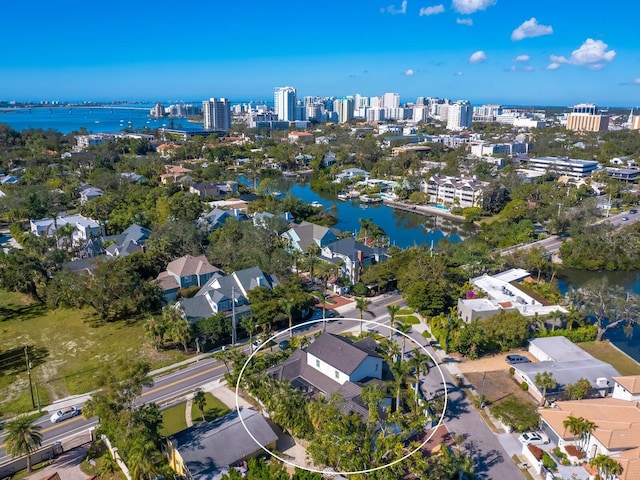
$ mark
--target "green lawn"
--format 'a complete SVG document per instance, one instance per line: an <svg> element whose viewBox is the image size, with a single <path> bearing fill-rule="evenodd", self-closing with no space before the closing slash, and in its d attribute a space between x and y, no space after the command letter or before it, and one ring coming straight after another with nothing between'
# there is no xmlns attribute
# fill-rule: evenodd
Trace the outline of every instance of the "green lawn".
<svg viewBox="0 0 640 480"><path fill-rule="evenodd" d="M221 417L230 412L229 408L217 398L210 393L205 393L206 402L204 410L205 412L205 417L207 421L211 421ZM193 422L196 423L202 421L201 413L194 402L191 413Z"/></svg>
<svg viewBox="0 0 640 480"><path fill-rule="evenodd" d="M397 321L410 325L416 325L420 323L419 319L416 316L412 315L398 315L396 318Z"/></svg>
<svg viewBox="0 0 640 480"><path fill-rule="evenodd" d="M415 312L411 309L407 308L403 308L397 312L396 316L411 315Z"/></svg>
<svg viewBox="0 0 640 480"><path fill-rule="evenodd" d="M129 361L138 359L148 361L154 369L186 358L182 352L177 350L157 352L153 349L140 323L124 321L101 323L91 309L67 309L49 310L40 305L30 302L28 298L22 295L0 291L0 391L4 392L0 397L0 412L5 413L18 413L33 410L26 367L24 347L28 347L29 359L32 363L31 378L37 389L41 404L45 405L58 398L90 391L96 388L96 374L102 368L115 364L120 358Z"/></svg>
<svg viewBox="0 0 640 480"><path fill-rule="evenodd" d="M181 402L162 411L163 425L159 433L165 437L173 435L187 428L185 416L186 408L186 402Z"/></svg>
<svg viewBox="0 0 640 480"><path fill-rule="evenodd" d="M607 341L602 341L598 342L595 341L591 342L584 342L577 344L583 349L595 357L603 361L612 365L622 376L631 375L640 375L640 364L623 353L620 352Z"/></svg>

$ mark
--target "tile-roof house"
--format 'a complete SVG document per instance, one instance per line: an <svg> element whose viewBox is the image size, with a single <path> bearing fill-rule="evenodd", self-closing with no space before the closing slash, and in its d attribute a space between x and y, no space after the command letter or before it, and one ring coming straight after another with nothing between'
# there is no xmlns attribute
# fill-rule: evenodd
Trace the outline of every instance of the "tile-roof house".
<svg viewBox="0 0 640 480"><path fill-rule="evenodd" d="M291 248L306 253L309 247L314 244L321 248L335 241L340 232L335 229L318 225L308 222L303 221L299 225L295 225L291 228L282 234L283 238L289 241Z"/></svg>
<svg viewBox="0 0 640 480"><path fill-rule="evenodd" d="M617 478L621 480L640 480L640 404L636 402L631 402L608 397L595 399L564 401L556 402L555 408L539 409L543 428L553 442L562 447L569 444L575 444L581 440L573 434L564 426L564 422L568 417L583 418L593 422L596 426L590 436L585 449L587 460L591 459L600 454L611 456L622 466L622 472Z"/></svg>
<svg viewBox="0 0 640 480"><path fill-rule="evenodd" d="M221 270L210 264L204 255L196 256L186 255L171 262L167 265L167 269L158 275L157 280L160 284L164 292L165 297L168 301L175 300L175 296L178 290L197 286L201 287L216 273Z"/></svg>
<svg viewBox="0 0 640 480"><path fill-rule="evenodd" d="M105 237L104 241L106 242L111 241L111 244L106 247L105 251L108 256L117 257L122 257L137 252L142 251L144 244L151 234L151 230L134 223L119 235Z"/></svg>
<svg viewBox="0 0 640 480"><path fill-rule="evenodd" d="M215 478L228 467L237 465L264 452L263 448L274 449L278 437L266 419L253 409L243 408L240 412L236 410L212 422L202 422L178 433L167 440L167 454L171 468L182 478L187 478L193 480L209 480ZM251 431L251 437L247 431Z"/></svg>
<svg viewBox="0 0 640 480"><path fill-rule="evenodd" d="M613 377L614 385L612 396L614 398L629 401L635 401L640 402L640 375L635 375L631 376L621 376Z"/></svg>
<svg viewBox="0 0 640 480"><path fill-rule="evenodd" d="M319 392L327 398L334 393L338 393L345 401L342 408L346 413L357 413L366 417L368 410L360 395L363 387L376 384L378 388L383 388L381 384L383 364L382 360L375 350L377 345L374 340L368 337L355 343L343 336L323 333L305 349L298 349L281 364L269 369L269 375L276 380L285 380L306 394L312 395ZM390 401L385 401L385 405L390 405Z"/></svg>
<svg viewBox="0 0 640 480"><path fill-rule="evenodd" d="M248 292L257 287L262 286L271 289L279 284L278 278L265 273L257 266L234 272L230 275L224 275L220 272L216 273L193 297L180 300L175 307L180 308L187 319L191 321L209 317L217 313L223 313L227 316L231 316L234 309L237 318L251 313L248 298Z"/></svg>
<svg viewBox="0 0 640 480"><path fill-rule="evenodd" d="M359 282L363 268L369 265L387 260L388 256L387 249L382 247L370 247L358 241L351 237L341 239L337 240L323 247L321 250L320 258L332 263L342 261L342 274L349 278L352 284Z"/></svg>

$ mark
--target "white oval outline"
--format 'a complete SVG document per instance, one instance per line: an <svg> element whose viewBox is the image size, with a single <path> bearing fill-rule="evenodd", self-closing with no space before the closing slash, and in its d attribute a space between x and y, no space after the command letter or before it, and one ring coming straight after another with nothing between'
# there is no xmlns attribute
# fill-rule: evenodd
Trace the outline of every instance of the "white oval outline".
<svg viewBox="0 0 640 480"><path fill-rule="evenodd" d="M358 471L338 472L330 472L336 475L344 475L365 474L384 469L394 465L408 458L425 446L434 435L438 427L443 424L444 417L447 409L448 401L448 391L445 377L441 368L434 356L414 339L406 334L393 327L378 322L374 320L366 320L357 318L345 317L339 317L340 321L345 320L363 323L364 324L374 324L393 331L407 338L425 352L433 361L435 366L440 374L444 388L444 404L440 417L436 426L432 428L432 432L425 440L425 441L403 457L390 463L373 468ZM311 320L295 326L277 332L266 340L254 351L250 355L244 364L237 379L235 391L236 409L239 418L245 430L257 445L268 454L293 467L316 473L327 474L327 470L320 470L301 466L280 457L260 444L247 427L242 417L241 410L239 403L239 395L240 381L248 364L253 358L263 347L273 340L294 329L330 320L329 319L322 319ZM332 320L337 320L334 316Z"/></svg>

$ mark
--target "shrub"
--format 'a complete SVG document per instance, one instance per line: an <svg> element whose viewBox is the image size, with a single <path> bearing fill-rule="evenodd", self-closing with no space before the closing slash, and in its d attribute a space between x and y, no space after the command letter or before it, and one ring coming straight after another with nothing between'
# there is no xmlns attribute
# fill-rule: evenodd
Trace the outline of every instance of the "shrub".
<svg viewBox="0 0 640 480"><path fill-rule="evenodd" d="M515 398L509 398L491 406L492 414L499 419L506 425L511 426L515 431L522 432L529 430L533 430L537 428L539 421L539 415L535 406L528 402L522 401Z"/></svg>
<svg viewBox="0 0 640 480"><path fill-rule="evenodd" d="M527 383L523 381L523 382L520 383L520 386L521 390L526 391L524 392L528 391L528 387L529 388Z"/></svg>
<svg viewBox="0 0 640 480"><path fill-rule="evenodd" d="M564 329L557 329L553 331L539 331L534 334L538 337L564 336L572 342L577 343L596 340L597 332L597 325L587 325L572 330Z"/></svg>
<svg viewBox="0 0 640 480"><path fill-rule="evenodd" d="M584 455L583 452L573 445L569 445L565 446L565 450L566 450L568 455L571 456L575 457L579 459L582 459Z"/></svg>
<svg viewBox="0 0 640 480"><path fill-rule="evenodd" d="M537 460L539 460L543 457L543 453L542 449L534 445L528 445L528 447L530 451L534 456Z"/></svg>
<svg viewBox="0 0 640 480"><path fill-rule="evenodd" d="M571 465L571 461L567 458L562 458L560 461L560 462L563 466L567 466Z"/></svg>
<svg viewBox="0 0 640 480"><path fill-rule="evenodd" d="M565 453L561 451L560 447L556 446L552 451L553 455L557 458L561 460L566 458L567 455Z"/></svg>
<svg viewBox="0 0 640 480"><path fill-rule="evenodd" d="M513 376L515 372L515 368L514 367L510 367L509 369L509 373L512 377Z"/></svg>
<svg viewBox="0 0 640 480"><path fill-rule="evenodd" d="M542 454L542 462L544 466L548 469L552 471L554 471L558 468L556 464L548 453L543 451Z"/></svg>

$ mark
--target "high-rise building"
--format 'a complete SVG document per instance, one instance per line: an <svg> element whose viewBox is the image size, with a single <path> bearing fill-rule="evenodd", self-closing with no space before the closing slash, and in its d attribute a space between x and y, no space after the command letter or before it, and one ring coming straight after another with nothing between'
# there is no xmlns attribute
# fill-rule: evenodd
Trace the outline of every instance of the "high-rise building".
<svg viewBox="0 0 640 480"><path fill-rule="evenodd" d="M276 87L274 94L274 109L280 121L292 121L296 120L296 92L295 88L287 86L288 87Z"/></svg>
<svg viewBox="0 0 640 480"><path fill-rule="evenodd" d="M449 106L447 114L447 129L449 130L458 131L463 130L472 126L473 109L470 103L466 100L460 100Z"/></svg>
<svg viewBox="0 0 640 480"><path fill-rule="evenodd" d="M399 108L400 104L400 99L399 94L395 93L384 93L381 98L381 105L379 106L389 109L395 109Z"/></svg>
<svg viewBox="0 0 640 480"><path fill-rule="evenodd" d="M345 123L353 119L354 115L354 103L353 99L349 98L343 98L334 100L333 109L338 115L338 123Z"/></svg>
<svg viewBox="0 0 640 480"><path fill-rule="evenodd" d="M203 101L204 127L205 130L229 130L231 127L231 110L229 101L225 98L215 99L217 98L211 98L208 100Z"/></svg>
<svg viewBox="0 0 640 480"><path fill-rule="evenodd" d="M567 129L575 131L604 131L608 130L609 118L607 115L602 115L595 104L578 104L573 107L572 113L567 115Z"/></svg>

